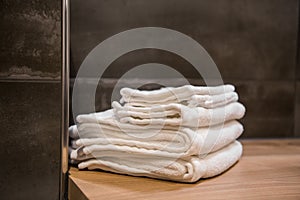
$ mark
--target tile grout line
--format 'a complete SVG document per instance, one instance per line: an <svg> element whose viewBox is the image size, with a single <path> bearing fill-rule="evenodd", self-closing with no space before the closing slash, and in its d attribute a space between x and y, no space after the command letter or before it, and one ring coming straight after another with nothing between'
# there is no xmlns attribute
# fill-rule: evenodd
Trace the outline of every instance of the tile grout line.
<svg viewBox="0 0 300 200"><path fill-rule="evenodd" d="M21 82L26 83L61 83L61 79L4 79L6 78L2 79L0 77L0 84L1 82L4 83L23 83Z"/></svg>

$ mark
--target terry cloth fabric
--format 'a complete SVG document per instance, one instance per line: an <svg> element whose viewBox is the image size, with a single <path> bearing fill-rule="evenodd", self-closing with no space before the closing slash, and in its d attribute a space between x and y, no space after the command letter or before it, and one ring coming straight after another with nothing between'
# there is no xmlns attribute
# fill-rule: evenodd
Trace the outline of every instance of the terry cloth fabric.
<svg viewBox="0 0 300 200"><path fill-rule="evenodd" d="M238 101L238 94L235 92L230 92L222 94L216 95L209 96L211 95L193 95L188 102L188 106L191 107L197 107L210 108L214 108L224 106L230 103Z"/></svg>
<svg viewBox="0 0 300 200"><path fill-rule="evenodd" d="M85 159L85 155L82 159L76 151L88 152L81 155L107 151L108 152L112 151L119 152L123 151L141 154L149 154L157 156L183 157L191 155L198 155L216 151L232 142L240 136L243 131L243 127L238 121L232 121L228 122L223 125L195 129L185 128L177 130L157 129L144 129L144 127L132 125L124 126L121 129L121 123L112 118L103 120L97 124L93 123L83 123L79 125L79 129L75 126L70 127L70 135L73 139L71 143L72 148L84 147L82 148L72 151L71 158L79 160Z"/></svg>
<svg viewBox="0 0 300 200"><path fill-rule="evenodd" d="M200 107L193 107L193 108L180 104L176 103L158 106L146 107L122 106L118 102L114 101L112 105L115 115L119 118L120 122L133 124L140 125L149 125L147 124L158 125L183 126L196 128L197 127L202 127L219 124L228 121L242 118L245 113L245 107L241 104L237 102L231 103L223 107L219 107L211 109L208 109Z"/></svg>
<svg viewBox="0 0 300 200"><path fill-rule="evenodd" d="M152 105L157 104L179 103L185 101L190 100L191 96L196 95L218 95L227 93L234 92L235 89L233 85L225 85L209 87L205 86L198 86L187 85L180 87L168 87L162 88L158 90L146 91L136 90L138 89L125 88L121 89L120 93L122 97L120 102L129 103L143 103Z"/></svg>
<svg viewBox="0 0 300 200"><path fill-rule="evenodd" d="M93 158L79 163L78 167L81 169L87 168L91 170L96 169L100 169L112 172L137 176L144 176L161 179L183 182L193 182L197 181L201 178L209 178L220 174L227 170L239 160L242 154L242 145L237 141L232 143L216 152L207 155L203 157L195 156L190 156L184 159L171 159L167 157L158 157L145 155L141 156L129 155L124 151L122 156L116 156L104 153L102 155L98 155L96 160Z"/></svg>
<svg viewBox="0 0 300 200"><path fill-rule="evenodd" d="M238 102L238 96L233 85L224 85L213 87L186 86L175 88L165 88L153 91L142 91L125 88L121 90L123 105L118 102L112 102L113 109L102 112L76 116L77 124L69 128L71 138L69 151L70 155L70 163L77 164L80 169L100 169L113 172L137 176L143 176L183 182L194 182L202 178L207 178L220 174L229 168L240 159L242 152L242 145L236 140L243 131L243 127L237 120L243 117L245 113L245 107Z"/></svg>
<svg viewBox="0 0 300 200"><path fill-rule="evenodd" d="M158 106L170 104L175 103L179 103L185 105L189 107L197 107L210 108L214 108L226 105L227 104L238 101L238 94L235 92L230 92L226 93L217 95L193 95L188 98L188 100L181 101L177 99L175 100L166 101L162 103L146 102L148 101L142 102L138 102L134 101L134 99L129 102L127 102L123 105L126 106L145 107Z"/></svg>

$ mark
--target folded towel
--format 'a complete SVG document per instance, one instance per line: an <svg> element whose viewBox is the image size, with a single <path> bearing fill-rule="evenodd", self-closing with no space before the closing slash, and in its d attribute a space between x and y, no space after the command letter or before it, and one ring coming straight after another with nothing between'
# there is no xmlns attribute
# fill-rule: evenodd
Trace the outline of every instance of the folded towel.
<svg viewBox="0 0 300 200"><path fill-rule="evenodd" d="M105 111L87 114L82 114L77 116L75 121L79 123L77 124L90 123L106 124L109 125L114 126L118 125L119 128L123 130L135 130L135 129L139 132L141 132L141 130L149 129L154 130L159 130L163 128L170 130L178 130L178 127L167 125L152 124L145 126L138 126L133 124L127 123L120 123L118 119L114 114L113 110L111 109ZM76 129L72 130L74 126L71 126L69 129L70 137L74 138L78 137L78 133Z"/></svg>
<svg viewBox="0 0 300 200"><path fill-rule="evenodd" d="M193 95L183 101L178 100L178 99L174 100L166 101L162 103L148 102L147 101L143 102L139 102L134 101L134 99L129 102L127 102L123 105L126 106L145 107L158 106L175 103L179 103L185 105L189 107L197 107L210 108L214 108L226 105L227 104L238 101L238 94L235 92L230 92L226 93L217 95Z"/></svg>
<svg viewBox="0 0 300 200"><path fill-rule="evenodd" d="M142 154L148 150L155 150L150 153L157 156L168 155L165 152L171 153L170 157L180 157L203 154L216 151L232 142L242 134L243 130L243 126L238 121L230 121L222 125L195 129L185 128L181 128L177 130L159 129L144 129L144 127L133 125L122 126L125 125L114 119L112 115L111 118L106 118L97 122L99 123L83 123L78 125L78 129L76 125L70 127L70 136L74 139L70 141L73 148L77 148L83 146L83 150L89 154L99 151L111 151L114 147L117 152L127 151L128 152L139 152ZM76 150L71 154L73 159L82 159L77 155Z"/></svg>
<svg viewBox="0 0 300 200"><path fill-rule="evenodd" d="M184 85L186 86L179 87L173 88L175 87L168 87L162 88L158 90L147 91L143 91L129 88L123 88L120 92L122 97L121 102L134 103L160 104L174 103L178 103L184 101L189 100L191 96L196 95L218 95L226 93L233 92L235 89L233 85L225 85L210 87L204 86L200 86Z"/></svg>
<svg viewBox="0 0 300 200"><path fill-rule="evenodd" d="M211 95L193 95L188 102L188 106L191 107L197 107L210 108L214 108L224 106L233 102L234 102L238 101L238 94L235 92L230 92L223 94L215 95L209 96Z"/></svg>
<svg viewBox="0 0 300 200"><path fill-rule="evenodd" d="M137 176L145 176L154 178L170 180L182 182L194 182L202 178L206 178L218 175L225 171L238 161L242 154L242 145L237 141L236 141L216 152L209 154L204 157L194 156L190 156L184 159L171 160L166 157L163 158L159 157L145 155L141 156L136 156L123 152L123 156L116 156L104 153L102 155L98 155L97 159L92 159L79 163L78 167L81 169L87 168L91 170L96 169L100 169L112 172Z"/></svg>
<svg viewBox="0 0 300 200"><path fill-rule="evenodd" d="M208 109L200 107L196 107L192 108L181 104L176 103L158 106L146 107L122 106L118 102L114 101L112 105L115 115L119 118L120 122L133 124L140 125L146 125L150 124L155 125L168 125L175 126L198 127L202 127L214 125L226 122L232 120L239 119L243 117L245 113L245 107L241 104L237 102L231 103L223 107L219 107L211 109Z"/></svg>

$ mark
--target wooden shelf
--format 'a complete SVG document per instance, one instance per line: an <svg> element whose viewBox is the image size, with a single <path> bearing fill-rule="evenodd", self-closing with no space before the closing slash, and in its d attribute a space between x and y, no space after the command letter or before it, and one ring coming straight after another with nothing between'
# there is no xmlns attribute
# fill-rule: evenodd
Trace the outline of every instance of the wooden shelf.
<svg viewBox="0 0 300 200"><path fill-rule="evenodd" d="M242 159L233 167L224 173L213 178L198 181L197 183L191 184L178 183L159 180L149 178L135 177L115 174L106 172L84 171L80 171L75 168L70 168L69 185L69 200L86 199L108 199L113 200L118 199L159 199L163 200L172 199L172 200L179 199L252 199L300 199L300 139L290 139L288 140L242 140L244 147L244 153Z"/></svg>

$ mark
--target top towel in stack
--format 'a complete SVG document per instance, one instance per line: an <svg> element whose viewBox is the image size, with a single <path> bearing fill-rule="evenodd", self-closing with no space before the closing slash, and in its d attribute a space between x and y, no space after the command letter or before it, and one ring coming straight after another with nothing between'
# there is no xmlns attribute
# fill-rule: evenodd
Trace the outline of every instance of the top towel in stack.
<svg viewBox="0 0 300 200"><path fill-rule="evenodd" d="M183 87L173 88L165 88L153 91L143 91L126 88L122 88L121 93L122 97L121 102L125 102L124 106L122 106L117 102L113 102L112 106L114 109L115 115L119 118L121 122L140 125L153 124L177 126L179 125L189 127L203 127L218 124L243 117L245 110L244 106L237 102L238 96L232 85L219 86L215 87L199 87L188 85Z"/></svg>
<svg viewBox="0 0 300 200"><path fill-rule="evenodd" d="M186 182L194 182L200 179L217 175L221 173L238 161L242 153L242 145L236 139L243 133L243 126L235 120L242 118L245 112L245 107L237 102L238 98L233 85L225 85L213 87L187 86L174 88L170 87L151 91L143 91L127 88L121 89L122 101L112 103L113 109L98 113L93 113L86 115L78 115L77 120L78 124L70 127L70 134L72 147L71 156L72 161L79 162L79 168L100 169L120 173Z"/></svg>

